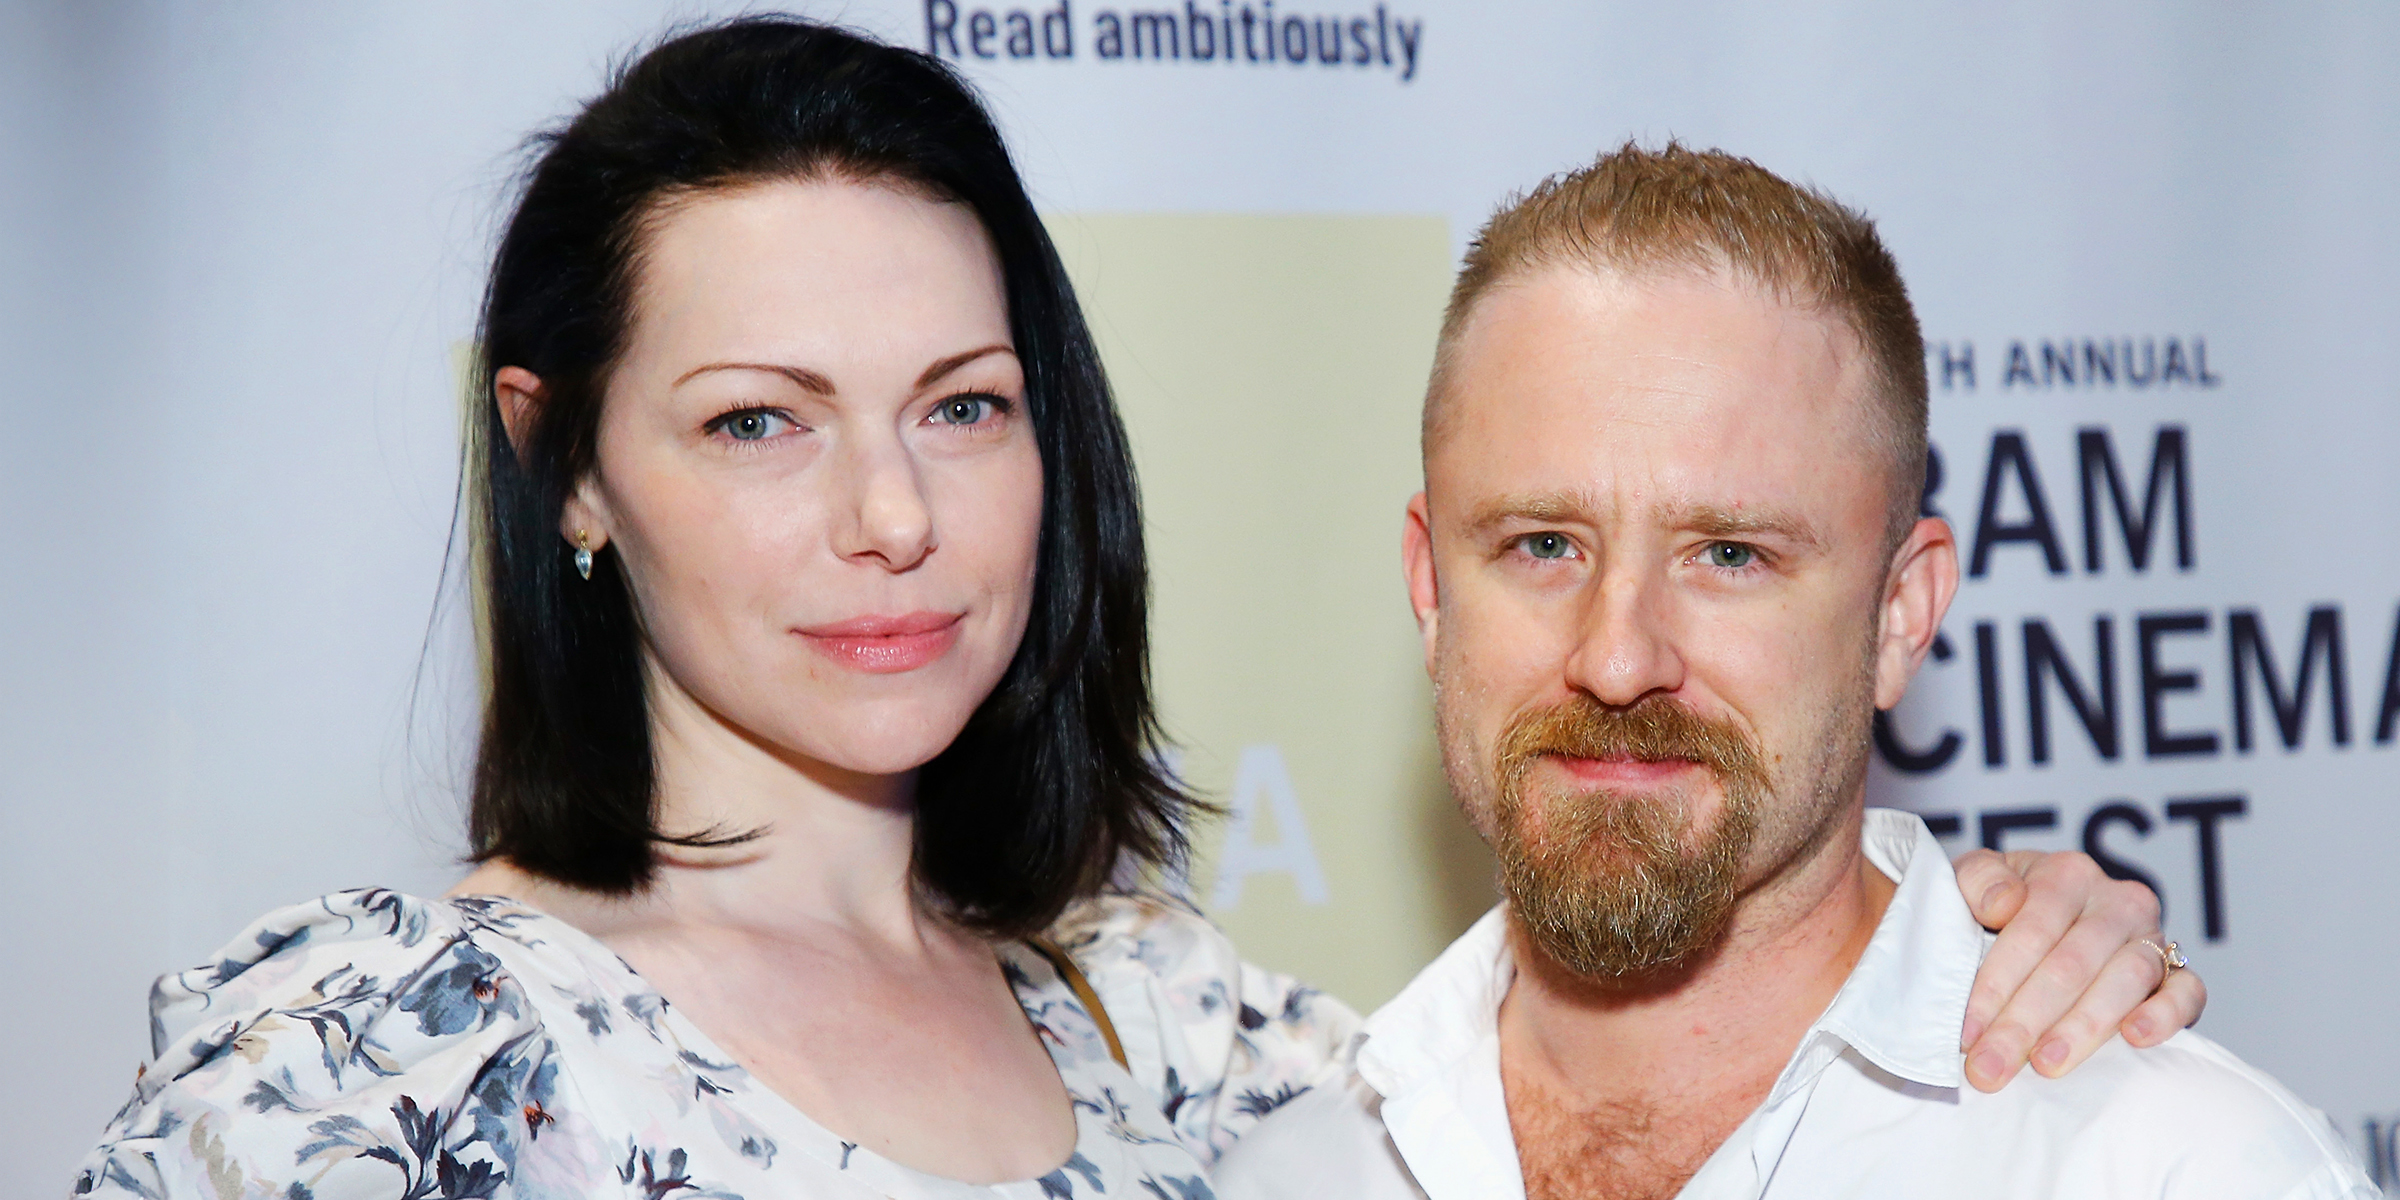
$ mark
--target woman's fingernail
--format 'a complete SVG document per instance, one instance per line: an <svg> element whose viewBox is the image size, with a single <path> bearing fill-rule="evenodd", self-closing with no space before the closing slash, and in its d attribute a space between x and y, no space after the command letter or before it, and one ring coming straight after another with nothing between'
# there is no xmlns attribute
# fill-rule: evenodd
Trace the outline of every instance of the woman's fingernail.
<svg viewBox="0 0 2400 1200"><path fill-rule="evenodd" d="M1971 1048L1979 1038L1984 1029L1984 1022L1978 1018L1970 1016L1963 1027L1961 1039L1961 1051Z"/></svg>
<svg viewBox="0 0 2400 1200"><path fill-rule="evenodd" d="M2036 1052L2036 1060L2043 1067L2054 1068L2064 1063L2068 1055L2068 1046L2062 1041L2054 1039L2043 1043Z"/></svg>
<svg viewBox="0 0 2400 1200"><path fill-rule="evenodd" d="M2152 1036L2154 1031L2153 1021L2145 1015L2134 1019L2131 1023L2130 1032L2134 1038L2146 1040Z"/></svg>
<svg viewBox="0 0 2400 1200"><path fill-rule="evenodd" d="M1988 909L1995 905L2006 890L2009 885L2006 881L1992 885L1983 895L1979 904L1980 908Z"/></svg>
<svg viewBox="0 0 2400 1200"><path fill-rule="evenodd" d="M2007 1065L2002 1056L1995 1050L1987 1050L1975 1056L1972 1062L1974 1073L1986 1081L1996 1082L2003 1078L2007 1070Z"/></svg>

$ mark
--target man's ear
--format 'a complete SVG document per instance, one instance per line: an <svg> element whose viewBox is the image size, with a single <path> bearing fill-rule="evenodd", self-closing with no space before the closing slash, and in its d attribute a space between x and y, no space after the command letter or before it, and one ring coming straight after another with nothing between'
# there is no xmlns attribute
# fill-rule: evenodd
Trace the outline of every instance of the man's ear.
<svg viewBox="0 0 2400 1200"><path fill-rule="evenodd" d="M1426 494L1420 490L1408 503L1403 532L1403 562L1411 606L1420 629L1428 673L1433 672L1438 620L1438 588Z"/></svg>
<svg viewBox="0 0 2400 1200"><path fill-rule="evenodd" d="M1934 642L1960 583L1956 538L1947 522L1939 517L1919 519L1892 559L1884 595L1875 668L1875 706L1887 710L1897 704Z"/></svg>

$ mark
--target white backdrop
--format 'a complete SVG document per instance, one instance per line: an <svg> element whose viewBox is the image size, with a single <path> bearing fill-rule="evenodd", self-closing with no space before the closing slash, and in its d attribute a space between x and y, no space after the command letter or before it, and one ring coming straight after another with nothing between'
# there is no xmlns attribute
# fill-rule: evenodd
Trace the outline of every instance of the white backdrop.
<svg viewBox="0 0 2400 1200"><path fill-rule="evenodd" d="M2324 1108L2355 1137L2400 1109L2400 1030L2390 1018L2400 684L2400 403L2400 8L2330 6L1829 3L1806 6L1284 0L1275 17L1340 18L1342 64L1226 57L1255 1L1024 4L1027 57L1010 57L1010 5L892 0L809 10L959 56L999 109L1045 210L1069 213L1442 217L1455 252L1502 195L1630 136L1724 146L1870 209L1903 262L1932 343L1941 510L1980 560L1947 627L1951 658L1930 668L1891 729L1916 771L1881 770L1878 796L1957 821L1952 845L2093 846L2154 881L2215 995L2204 1029ZM0 355L0 888L6 888L0 1153L10 1179L60 1182L124 1093L144 1048L143 992L152 975L198 961L264 908L357 883L439 891L452 877L472 653L454 602L436 616L456 482L454 367L519 139L594 90L609 59L704 6L653 3L111 4L32 0L0 8ZM1344 842L1319 830L1312 845L1342 904ZM1353 999L1374 1003L1394 976L1343 967ZM1355 669L1353 662L1292 662L1295 675Z"/></svg>

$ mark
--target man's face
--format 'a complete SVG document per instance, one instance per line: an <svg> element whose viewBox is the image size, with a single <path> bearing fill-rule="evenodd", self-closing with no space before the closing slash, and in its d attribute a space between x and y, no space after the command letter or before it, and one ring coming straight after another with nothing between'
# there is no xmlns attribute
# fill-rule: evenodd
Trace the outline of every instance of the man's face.
<svg viewBox="0 0 2400 1200"><path fill-rule="evenodd" d="M1502 859L1503 883L1519 921L1554 959L1588 977L1637 975L1685 963L1720 936L1739 898L1778 878L1856 820L1873 706L1897 701L1950 592L1896 586L1930 541L1954 582L1955 560L1940 522L1922 522L1895 557L1886 542L1892 473L1873 433L1870 363L1838 316L1790 306L1737 278L1543 268L1487 291L1453 348L1441 435L1428 448L1426 493L1412 505L1407 547L1412 594L1427 641L1445 763L1456 795Z"/></svg>

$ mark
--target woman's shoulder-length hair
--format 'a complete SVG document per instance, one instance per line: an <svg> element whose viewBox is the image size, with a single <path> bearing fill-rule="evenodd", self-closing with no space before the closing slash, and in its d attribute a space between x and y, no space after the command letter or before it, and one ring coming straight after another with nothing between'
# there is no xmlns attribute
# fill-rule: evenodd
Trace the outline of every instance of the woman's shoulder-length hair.
<svg viewBox="0 0 2400 1200"><path fill-rule="evenodd" d="M995 246L1045 479L1036 586L1028 628L1011 665L952 745L919 772L915 876L961 922L998 935L1038 930L1126 861L1167 867L1187 852L1183 821L1197 805L1161 768L1147 665L1147 583L1138 498L1127 440L1070 283L989 115L954 71L928 56L790 17L751 17L680 33L627 64L572 121L535 139L537 155L498 248L483 306L470 443L471 497L489 650L486 700L470 810L471 853L604 894L639 890L652 876L658 843L722 844L721 832L662 830L636 617L615 556L603 551L588 582L577 578L559 528L564 501L594 463L603 386L625 343L645 222L666 199L775 179L847 178L896 182L971 208ZM522 366L543 380L542 405L512 446L491 383L498 366Z"/></svg>

